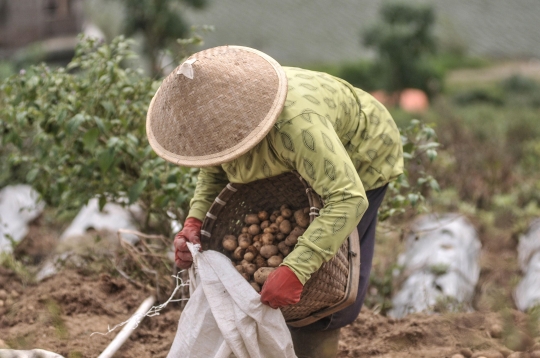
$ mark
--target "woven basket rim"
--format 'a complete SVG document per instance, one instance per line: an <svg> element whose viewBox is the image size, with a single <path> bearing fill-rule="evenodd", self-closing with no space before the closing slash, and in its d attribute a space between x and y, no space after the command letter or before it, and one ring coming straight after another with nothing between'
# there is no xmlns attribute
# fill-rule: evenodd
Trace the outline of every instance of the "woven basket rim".
<svg viewBox="0 0 540 358"><path fill-rule="evenodd" d="M285 312L283 312L287 322L290 326L299 327L307 325L329 315L350 305L355 302L357 294L359 277L360 257L360 250L358 237L356 227L352 234L348 237L343 245L347 244L346 255L348 259L348 273L346 279L347 283L343 298L328 307L323 307L314 311L310 314L304 317L298 318L292 318ZM215 224L219 219L221 214L236 193L245 185L256 185L256 182L245 184L238 184L228 183L215 200L207 214L203 222L201 233L201 237L203 244L203 249L215 249L218 239L212 232L215 228ZM322 201L313 201L313 198L309 198L310 195L321 200L316 193L311 189L307 183L298 173L294 173L304 186L309 203L312 208L316 206L322 208ZM268 180L279 178L280 175L274 177L261 180ZM318 213L318 209L311 212L314 214ZM204 247L206 243L213 247ZM217 230L223 230L218 227Z"/></svg>

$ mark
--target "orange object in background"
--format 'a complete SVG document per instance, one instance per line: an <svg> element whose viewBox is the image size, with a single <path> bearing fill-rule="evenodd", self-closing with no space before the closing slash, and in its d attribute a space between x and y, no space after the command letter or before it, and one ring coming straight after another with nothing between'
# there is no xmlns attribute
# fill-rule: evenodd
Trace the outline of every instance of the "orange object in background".
<svg viewBox="0 0 540 358"><path fill-rule="evenodd" d="M390 101L389 95L384 91L382 90L378 90L370 92L371 95L382 104L386 106L388 106Z"/></svg>
<svg viewBox="0 0 540 358"><path fill-rule="evenodd" d="M417 113L423 112L429 108L429 100L426 94L422 90L411 88L403 89L402 93L396 92L390 94L383 90L378 90L370 92L373 97L387 107L394 107L399 105L399 107L408 112Z"/></svg>
<svg viewBox="0 0 540 358"><path fill-rule="evenodd" d="M429 101L427 96L422 90L409 88L402 91L400 97L399 102L399 106L404 110L408 112L423 112L428 109L429 105Z"/></svg>

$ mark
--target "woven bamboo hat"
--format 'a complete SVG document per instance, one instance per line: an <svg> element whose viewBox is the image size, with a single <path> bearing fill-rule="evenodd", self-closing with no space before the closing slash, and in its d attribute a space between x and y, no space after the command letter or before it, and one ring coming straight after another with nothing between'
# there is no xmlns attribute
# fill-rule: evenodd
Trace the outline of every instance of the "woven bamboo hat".
<svg viewBox="0 0 540 358"><path fill-rule="evenodd" d="M235 159L249 150L262 140L272 127L283 108L287 92L287 79L284 71L278 63L268 55L251 48L236 46L221 46L202 51L194 54L167 76L154 96L148 109L146 126L149 143L158 155L168 161L180 165L192 167L202 167L222 164Z"/></svg>

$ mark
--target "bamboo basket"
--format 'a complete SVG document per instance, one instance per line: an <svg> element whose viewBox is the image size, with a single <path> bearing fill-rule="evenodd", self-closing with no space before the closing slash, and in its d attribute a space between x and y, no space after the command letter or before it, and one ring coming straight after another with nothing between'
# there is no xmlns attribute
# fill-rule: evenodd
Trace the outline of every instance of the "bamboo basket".
<svg viewBox="0 0 540 358"><path fill-rule="evenodd" d="M289 172L277 176L245 184L228 184L217 197L209 210L203 223L201 231L203 250L211 249L227 254L221 245L221 240L225 234L239 235L244 224L243 219L247 213L256 213L262 210L273 210L287 203L292 210L311 207L310 214L311 221L317 216L322 204L321 199L300 175L296 172ZM305 284L301 298L297 304L285 307L281 309L287 324L294 327L302 327L340 310L355 302L358 288L360 267L360 249L358 235L356 229L343 244L335 257L321 266Z"/></svg>

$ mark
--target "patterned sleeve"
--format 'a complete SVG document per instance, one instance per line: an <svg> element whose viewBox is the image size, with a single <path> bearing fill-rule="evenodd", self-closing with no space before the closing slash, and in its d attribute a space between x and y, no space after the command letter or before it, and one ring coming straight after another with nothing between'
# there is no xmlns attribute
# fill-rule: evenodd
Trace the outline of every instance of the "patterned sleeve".
<svg viewBox="0 0 540 358"><path fill-rule="evenodd" d="M227 175L221 167L208 167L200 169L200 170L193 198L190 202L190 209L187 217L193 217L203 221L207 212L215 199L219 194L223 188L227 185L228 181Z"/></svg>
<svg viewBox="0 0 540 358"><path fill-rule="evenodd" d="M303 176L324 201L324 207L320 212L320 216L315 219L298 242L294 249L285 259L283 263L292 269L303 284L309 279L312 273L319 269L323 263L330 260L337 252L343 242L353 230L360 220L368 206L366 195L363 185L350 159L337 134L325 118L315 113L304 114L294 118L281 125L274 143L277 153Z"/></svg>

